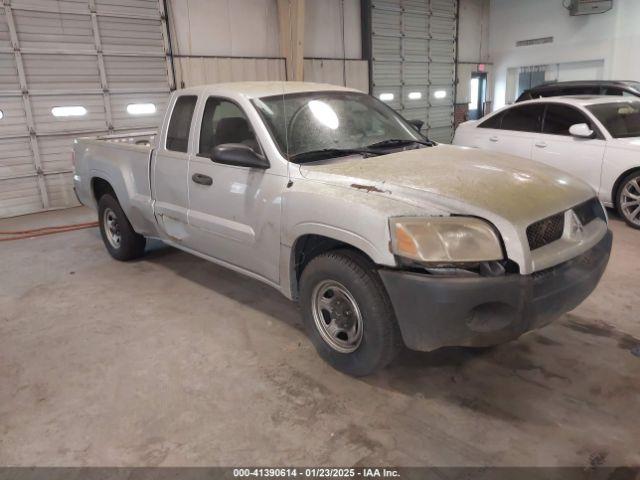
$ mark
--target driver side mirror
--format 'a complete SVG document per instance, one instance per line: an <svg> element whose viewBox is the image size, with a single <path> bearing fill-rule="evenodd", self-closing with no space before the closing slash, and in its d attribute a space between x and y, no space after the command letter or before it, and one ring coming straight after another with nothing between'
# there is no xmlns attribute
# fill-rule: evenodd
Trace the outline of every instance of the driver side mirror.
<svg viewBox="0 0 640 480"><path fill-rule="evenodd" d="M412 125L418 132L420 132L424 124L424 121L418 119L414 119L412 120L408 120L408 123Z"/></svg>
<svg viewBox="0 0 640 480"><path fill-rule="evenodd" d="M216 162L231 165L261 169L266 169L270 167L268 160L262 155L257 153L250 147L243 144L229 143L216 146L213 150L212 160Z"/></svg>
<svg viewBox="0 0 640 480"><path fill-rule="evenodd" d="M595 136L595 132L585 123L581 123L579 124L575 124L570 127L569 130L570 135L580 138L592 138Z"/></svg>

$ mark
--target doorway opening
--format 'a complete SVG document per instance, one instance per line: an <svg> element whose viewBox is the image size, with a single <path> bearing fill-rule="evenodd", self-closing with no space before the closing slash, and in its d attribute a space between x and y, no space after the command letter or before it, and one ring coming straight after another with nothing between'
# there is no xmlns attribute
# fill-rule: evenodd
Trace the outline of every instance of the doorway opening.
<svg viewBox="0 0 640 480"><path fill-rule="evenodd" d="M482 72L473 72L470 84L470 101L468 105L468 120L475 120L484 116L486 93L487 74Z"/></svg>

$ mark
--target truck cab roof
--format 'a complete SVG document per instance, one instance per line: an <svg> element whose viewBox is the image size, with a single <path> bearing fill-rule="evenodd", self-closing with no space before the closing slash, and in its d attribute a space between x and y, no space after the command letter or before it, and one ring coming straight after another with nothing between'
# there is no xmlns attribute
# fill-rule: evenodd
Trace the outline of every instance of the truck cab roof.
<svg viewBox="0 0 640 480"><path fill-rule="evenodd" d="M272 96L276 95L323 91L343 91L360 92L355 89L328 84L320 83L289 81L253 81L249 82L233 82L202 85L179 90L179 94L208 95L223 94L227 95L231 94L240 95L248 99Z"/></svg>

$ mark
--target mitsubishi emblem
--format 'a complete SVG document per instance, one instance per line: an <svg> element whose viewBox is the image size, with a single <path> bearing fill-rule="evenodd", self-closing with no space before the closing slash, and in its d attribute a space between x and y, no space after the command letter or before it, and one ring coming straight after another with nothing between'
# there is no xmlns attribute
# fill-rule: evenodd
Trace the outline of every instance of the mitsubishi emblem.
<svg viewBox="0 0 640 480"><path fill-rule="evenodd" d="M570 220L571 218L570 228L569 232L572 239L580 240L582 237L584 232L584 228L580 220L576 214L572 209L570 212Z"/></svg>

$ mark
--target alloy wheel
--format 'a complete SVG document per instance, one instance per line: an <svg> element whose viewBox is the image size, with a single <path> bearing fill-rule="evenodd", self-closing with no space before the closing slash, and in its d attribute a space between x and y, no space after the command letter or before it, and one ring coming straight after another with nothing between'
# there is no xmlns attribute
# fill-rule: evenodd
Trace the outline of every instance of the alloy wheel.
<svg viewBox="0 0 640 480"><path fill-rule="evenodd" d="M623 186L620 199L621 203L620 206L623 214L632 224L640 226L640 175L631 179Z"/></svg>

